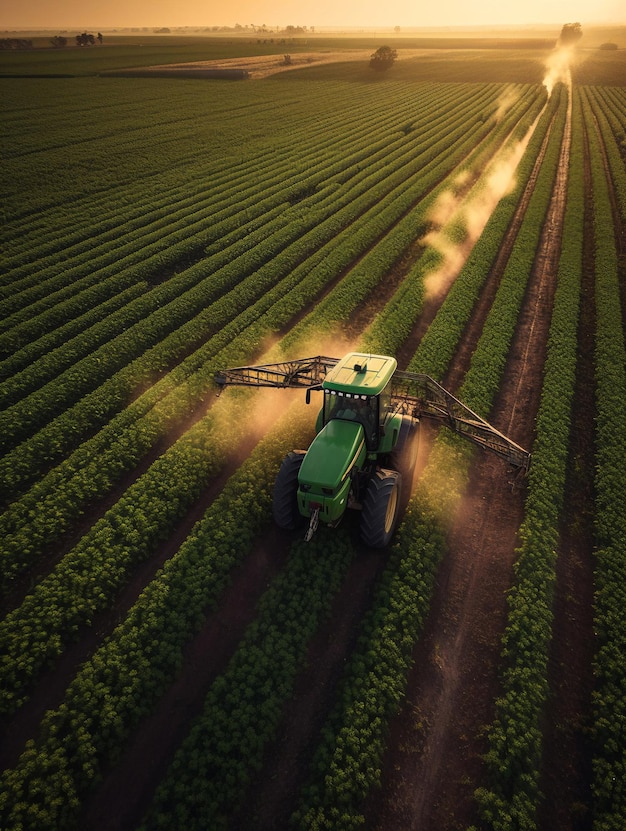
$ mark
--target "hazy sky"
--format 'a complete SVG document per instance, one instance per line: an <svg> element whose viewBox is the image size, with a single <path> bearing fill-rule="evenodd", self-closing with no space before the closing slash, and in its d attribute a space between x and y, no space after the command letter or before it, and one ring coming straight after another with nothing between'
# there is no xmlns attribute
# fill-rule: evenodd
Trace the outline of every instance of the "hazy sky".
<svg viewBox="0 0 626 831"><path fill-rule="evenodd" d="M301 0L297 4L292 0L231 0L220 2L213 0L3 0L0 4L0 29L37 27L54 28L97 28L157 26L260 25L265 24L269 27L292 25L327 27L333 26L368 27L510 24L550 23L559 25L569 22L591 23L600 22L626 22L626 2L622 0L545 0L477 0L473 3L463 0L438 0L420 3L415 0Z"/></svg>

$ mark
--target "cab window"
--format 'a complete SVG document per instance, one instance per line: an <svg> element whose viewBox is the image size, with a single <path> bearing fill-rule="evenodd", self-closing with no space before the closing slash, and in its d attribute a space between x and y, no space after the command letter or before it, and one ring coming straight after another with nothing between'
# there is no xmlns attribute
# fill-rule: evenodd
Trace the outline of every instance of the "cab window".
<svg viewBox="0 0 626 831"><path fill-rule="evenodd" d="M368 450L376 450L378 445L379 421L378 397L338 392L331 390L325 390L324 401L324 424L335 418L351 421L357 421L363 425Z"/></svg>

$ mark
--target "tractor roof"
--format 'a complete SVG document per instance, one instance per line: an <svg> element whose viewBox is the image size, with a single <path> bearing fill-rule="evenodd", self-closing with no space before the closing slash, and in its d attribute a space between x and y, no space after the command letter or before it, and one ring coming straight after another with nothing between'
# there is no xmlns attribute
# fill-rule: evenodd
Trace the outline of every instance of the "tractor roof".
<svg viewBox="0 0 626 831"><path fill-rule="evenodd" d="M324 389L361 395L376 395L383 391L391 379L397 367L397 361L393 357L352 352L342 358L328 373L322 384Z"/></svg>

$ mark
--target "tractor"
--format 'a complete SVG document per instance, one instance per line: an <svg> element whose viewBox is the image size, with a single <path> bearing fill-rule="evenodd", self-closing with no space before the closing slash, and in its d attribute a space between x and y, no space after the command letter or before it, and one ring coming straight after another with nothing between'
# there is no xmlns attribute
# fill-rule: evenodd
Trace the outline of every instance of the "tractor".
<svg viewBox="0 0 626 831"><path fill-rule="evenodd" d="M347 508L360 510L360 534L366 546L384 549L391 540L399 515L403 479L411 481L417 453L417 432L420 419L425 418L441 423L476 444L501 456L523 476L529 470L530 454L494 428L427 375L398 370L395 357L351 351L341 359L320 356L271 364L225 369L216 373L215 381L220 390L229 385L305 389L307 405L314 390L323 393L322 405L317 416L316 435L307 451L293 450L284 458L276 479L273 496L273 514L276 524L282 529L293 530L308 520L305 540L312 538L320 522L332 527L340 522Z"/></svg>

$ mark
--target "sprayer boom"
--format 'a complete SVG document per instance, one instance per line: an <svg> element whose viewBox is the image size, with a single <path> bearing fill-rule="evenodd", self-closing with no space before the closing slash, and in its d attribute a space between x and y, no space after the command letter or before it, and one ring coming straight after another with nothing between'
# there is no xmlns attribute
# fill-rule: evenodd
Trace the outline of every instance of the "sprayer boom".
<svg viewBox="0 0 626 831"><path fill-rule="evenodd" d="M364 385L368 371L372 378L369 394L382 392L382 384L391 392L387 412L409 416L414 419L427 418L441 423L478 446L496 453L514 467L528 472L531 457L529 453L496 429L456 398L436 381L424 374L395 370L395 359L382 356L371 356L352 353L341 361L336 358L320 356L267 365L240 367L219 371L214 378L220 390L227 385L237 385L261 387L321 389L328 373L336 367L341 373L342 383L338 382L333 374L329 390L356 399L368 399ZM374 360L378 361L379 370L373 371ZM375 386L376 378L380 380L379 388Z"/></svg>
<svg viewBox="0 0 626 831"><path fill-rule="evenodd" d="M240 385L262 387L293 388L309 388L319 385L324 379L328 371L337 364L338 359L320 356L266 365L233 368L219 371L214 378L221 391L225 385Z"/></svg>
<svg viewBox="0 0 626 831"><path fill-rule="evenodd" d="M432 378L424 374L407 372L398 370L393 374L391 394L392 406L396 407L402 412L417 418L427 418L441 423L478 446L491 451L502 457L511 465L527 473L530 465L531 454L500 432L459 400Z"/></svg>

